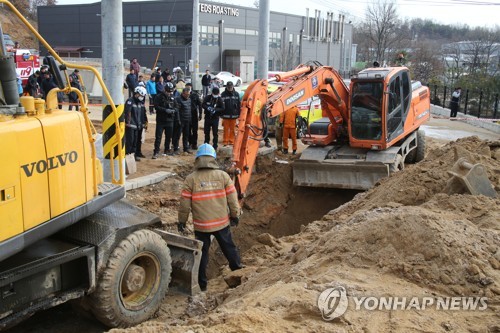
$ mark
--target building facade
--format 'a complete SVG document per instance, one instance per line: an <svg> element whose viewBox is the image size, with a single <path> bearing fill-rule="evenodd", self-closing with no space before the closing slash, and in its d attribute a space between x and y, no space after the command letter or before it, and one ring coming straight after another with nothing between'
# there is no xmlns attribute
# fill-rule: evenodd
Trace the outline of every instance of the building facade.
<svg viewBox="0 0 500 333"><path fill-rule="evenodd" d="M164 1L123 2L123 26L124 58L129 59L137 58L142 66L152 67L158 57L157 66L172 68L178 66L187 70L191 54L193 15L193 0L162 0ZM352 59L352 25L344 22L341 15L336 21L332 13L327 13L325 18L317 10L312 18L306 12L304 16L274 12L270 12L269 51L269 71L283 71L292 69L302 62L316 61L324 65L330 65L342 72L349 72ZM259 9L215 3L199 2L199 62L201 71L208 69L214 72L225 70L241 76L246 83L255 78L258 59ZM90 4L46 6L38 7L39 32L61 55L70 54L88 58L100 58L102 53L101 32L101 2Z"/></svg>

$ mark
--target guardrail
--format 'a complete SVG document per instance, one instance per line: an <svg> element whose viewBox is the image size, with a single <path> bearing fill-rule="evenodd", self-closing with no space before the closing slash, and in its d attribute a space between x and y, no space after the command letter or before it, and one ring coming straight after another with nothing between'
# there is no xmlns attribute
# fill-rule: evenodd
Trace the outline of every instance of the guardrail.
<svg viewBox="0 0 500 333"><path fill-rule="evenodd" d="M460 104L460 111L467 115L471 115L480 118L500 119L499 102L499 93L497 92L484 91L479 89L463 88L459 104ZM449 104L453 90L451 87L434 85L428 85L431 92L431 103L445 108L449 108Z"/></svg>

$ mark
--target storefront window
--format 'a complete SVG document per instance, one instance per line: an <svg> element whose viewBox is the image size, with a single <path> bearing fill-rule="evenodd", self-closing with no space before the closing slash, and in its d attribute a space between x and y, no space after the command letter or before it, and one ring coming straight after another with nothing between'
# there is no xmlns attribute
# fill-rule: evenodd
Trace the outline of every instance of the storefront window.
<svg viewBox="0 0 500 333"><path fill-rule="evenodd" d="M281 44L281 33L277 32L270 32L269 35L269 47L272 48L280 48Z"/></svg>
<svg viewBox="0 0 500 333"><path fill-rule="evenodd" d="M191 41L192 36L191 25L162 25L164 26L159 25L155 26L151 25L145 26L124 26L123 31L124 41L125 45L145 45L152 46L163 45L167 46L171 45L176 46L183 46L189 44ZM218 31L218 27L212 27L212 31ZM217 37L217 43L218 41L218 35Z"/></svg>
<svg viewBox="0 0 500 333"><path fill-rule="evenodd" d="M215 26L200 26L200 31L199 35L200 41L200 45L211 46L218 46L219 44L219 27ZM189 43L191 41L190 37L189 39Z"/></svg>

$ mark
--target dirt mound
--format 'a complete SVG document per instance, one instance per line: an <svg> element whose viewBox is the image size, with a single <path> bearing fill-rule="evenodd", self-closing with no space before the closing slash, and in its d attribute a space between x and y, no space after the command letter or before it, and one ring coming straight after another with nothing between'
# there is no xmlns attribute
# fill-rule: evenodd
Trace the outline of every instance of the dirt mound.
<svg viewBox="0 0 500 333"><path fill-rule="evenodd" d="M489 178L498 192L500 163L497 159L498 144L484 142L475 138L466 138L432 150L427 159L383 181L374 189L359 195L352 201L326 214L321 220L308 225L299 234L276 239L266 234L257 237L260 243L245 253L245 262L256 267L246 277L240 287L222 293L224 300L221 305L198 320L191 319L178 327L171 327L172 332L183 332L187 327L197 332L222 332L263 330L267 332L280 331L300 332L305 331L326 332L334 330L371 332L392 330L399 331L456 329L461 330L497 330L496 305L500 300L500 200L479 196L442 193L449 177L448 172L458 157L465 157L472 163L482 163L487 169ZM489 310L479 313L464 312L458 319L452 312L426 311L424 315L413 312L391 312L391 320L384 311L368 312L364 311L349 312L337 322L329 323L322 320L315 303L320 291L338 284L345 286L349 295L398 295L409 296L436 295L489 297Z"/></svg>
<svg viewBox="0 0 500 333"><path fill-rule="evenodd" d="M431 150L424 161L414 165L407 165L404 172L399 172L377 184L374 188L360 196L358 200L350 203L351 210L343 210L342 213L351 213L361 208L366 209L385 206L391 203L397 203L409 206L421 205L437 193L443 192L450 176L448 172L453 166L456 160L461 157L466 158L468 162L473 164L480 163L486 167L488 177L498 193L500 193L500 142L483 141L476 137L467 137Z"/></svg>
<svg viewBox="0 0 500 333"><path fill-rule="evenodd" d="M167 303L156 320L140 325L143 331L168 332L307 332L462 331L498 331L498 307L500 295L500 200L480 196L444 193L449 171L458 157L466 157L470 163L481 163L486 167L489 178L498 193L500 176L499 143L485 142L475 138L467 138L433 149L425 160L382 181L370 191L356 195L354 199L336 208L342 201L327 197L328 191L317 193L313 200L307 200L304 190L291 187L290 165L271 162L260 166L260 172L252 180L251 190L245 203L244 227L233 232L250 246L242 258L247 267L240 275L241 285L229 290L223 278L232 275L226 268L221 275L210 280L208 293L194 296L174 314ZM324 321L316 305L317 296L327 288L342 285L350 296L393 296L414 297L479 296L488 298L488 310L481 311L441 311L429 308L424 311L376 311L356 310L351 299L347 313L332 322ZM300 233L279 238L271 232L273 224L301 220L301 215L314 214L317 221L310 223L296 223ZM325 215L318 207L332 209ZM168 328L157 323L167 322Z"/></svg>

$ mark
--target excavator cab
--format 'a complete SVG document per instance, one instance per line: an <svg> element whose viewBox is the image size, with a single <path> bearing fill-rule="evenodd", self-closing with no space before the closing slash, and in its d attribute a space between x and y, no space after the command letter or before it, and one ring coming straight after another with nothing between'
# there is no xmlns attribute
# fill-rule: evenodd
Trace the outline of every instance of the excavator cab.
<svg viewBox="0 0 500 333"><path fill-rule="evenodd" d="M355 82L351 89L352 93L351 104L351 128L350 126L352 139L360 140L381 141L383 129L382 122L383 98L383 82L371 81L373 82Z"/></svg>
<svg viewBox="0 0 500 333"><path fill-rule="evenodd" d="M381 150L386 149L397 142L405 131L404 125L410 108L411 94L411 84L408 70L401 68L375 68L362 71L357 76L352 78L350 88L351 93L350 108L350 146L375 150Z"/></svg>

